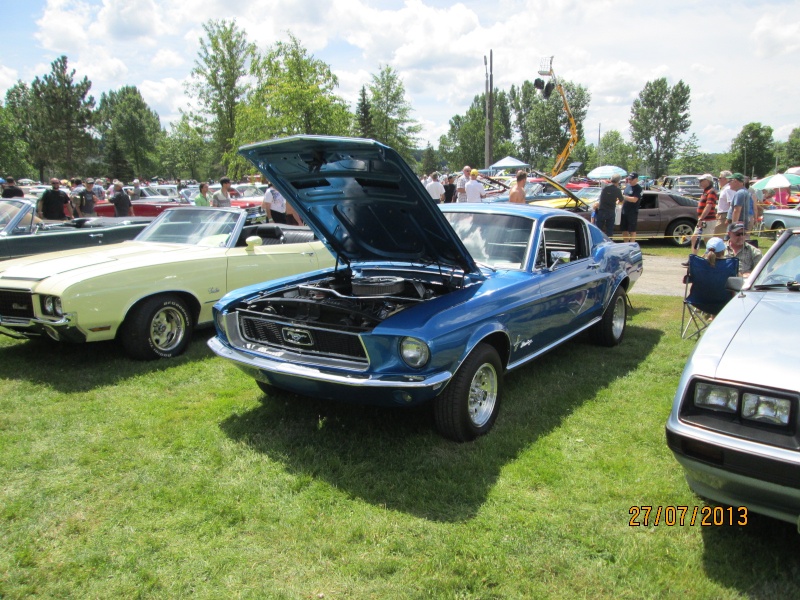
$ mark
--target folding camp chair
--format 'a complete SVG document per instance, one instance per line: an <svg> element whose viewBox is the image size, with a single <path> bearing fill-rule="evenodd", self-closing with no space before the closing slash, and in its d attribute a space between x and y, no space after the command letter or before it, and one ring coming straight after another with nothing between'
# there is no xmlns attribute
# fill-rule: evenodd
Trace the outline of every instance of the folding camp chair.
<svg viewBox="0 0 800 600"><path fill-rule="evenodd" d="M717 259L714 267L705 259L696 255L690 255L687 273L684 278L685 286L681 330L681 338L688 339L698 337L709 324L712 318L717 315L732 297L732 293L726 289L727 278L737 276L739 267L739 258L731 258ZM695 330L687 336L693 325Z"/></svg>

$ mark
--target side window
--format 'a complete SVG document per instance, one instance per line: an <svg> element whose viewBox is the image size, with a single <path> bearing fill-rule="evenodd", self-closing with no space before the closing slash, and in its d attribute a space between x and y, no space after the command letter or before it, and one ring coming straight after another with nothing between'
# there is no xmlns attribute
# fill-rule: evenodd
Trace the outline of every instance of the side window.
<svg viewBox="0 0 800 600"><path fill-rule="evenodd" d="M640 204L640 209L653 209L658 208L658 195L654 193L650 193L644 192Z"/></svg>
<svg viewBox="0 0 800 600"><path fill-rule="evenodd" d="M545 265L549 268L553 263L552 253L556 251L569 253L569 263L589 257L589 244L584 220L570 217L550 217L545 221L542 231L542 238L537 252L536 267L541 268Z"/></svg>

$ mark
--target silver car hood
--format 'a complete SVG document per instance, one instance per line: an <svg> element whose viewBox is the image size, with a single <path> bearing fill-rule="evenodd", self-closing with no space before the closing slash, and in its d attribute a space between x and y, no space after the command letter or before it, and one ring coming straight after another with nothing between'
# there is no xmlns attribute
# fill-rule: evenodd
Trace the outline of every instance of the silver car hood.
<svg viewBox="0 0 800 600"><path fill-rule="evenodd" d="M750 383L788 390L799 390L798 379L792 366L795 362L794 351L797 341L800 337L800 292L774 291L760 292L747 291L734 297L718 316L703 335L692 356L691 361L693 373L723 380L738 381L745 379Z"/></svg>

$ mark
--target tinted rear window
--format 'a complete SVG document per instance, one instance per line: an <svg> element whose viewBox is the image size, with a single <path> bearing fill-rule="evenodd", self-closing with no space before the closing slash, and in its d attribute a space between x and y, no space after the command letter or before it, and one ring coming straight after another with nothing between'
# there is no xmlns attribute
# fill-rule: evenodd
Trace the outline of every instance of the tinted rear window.
<svg viewBox="0 0 800 600"><path fill-rule="evenodd" d="M691 206L696 207L698 204L698 200L690 198L673 194L669 194L670 198L674 200L678 204L684 206Z"/></svg>

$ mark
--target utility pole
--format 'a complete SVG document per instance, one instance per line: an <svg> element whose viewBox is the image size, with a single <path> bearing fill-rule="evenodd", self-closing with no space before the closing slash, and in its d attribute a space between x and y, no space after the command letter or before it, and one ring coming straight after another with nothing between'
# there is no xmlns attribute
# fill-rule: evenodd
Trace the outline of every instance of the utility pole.
<svg viewBox="0 0 800 600"><path fill-rule="evenodd" d="M486 74L485 85L485 146L484 150L485 156L485 168L489 168L493 162L493 102L493 51L490 50L489 58L487 64L487 58L484 54L484 62Z"/></svg>

